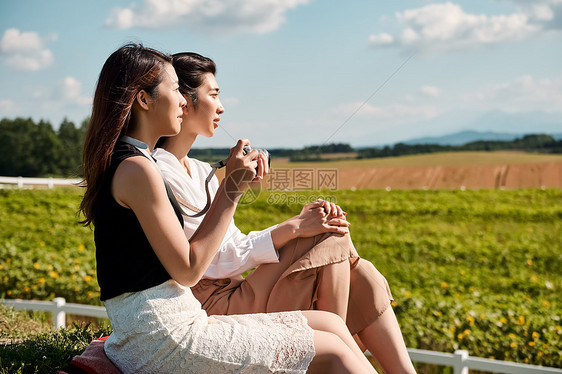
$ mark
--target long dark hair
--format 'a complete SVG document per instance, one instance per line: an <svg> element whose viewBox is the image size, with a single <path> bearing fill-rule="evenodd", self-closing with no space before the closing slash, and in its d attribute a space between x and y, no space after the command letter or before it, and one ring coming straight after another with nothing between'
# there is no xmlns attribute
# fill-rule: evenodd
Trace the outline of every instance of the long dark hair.
<svg viewBox="0 0 562 374"><path fill-rule="evenodd" d="M106 61L100 74L94 96L92 112L85 138L83 156L84 185L86 189L79 211L86 217L81 223L87 226L94 222L95 218L95 212L94 205L100 192L113 150L119 137L127 132L130 126L135 126L132 108L137 94L143 90L153 97L158 96L157 87L162 80L165 64L173 62L171 56L139 44L127 44L115 51Z"/></svg>

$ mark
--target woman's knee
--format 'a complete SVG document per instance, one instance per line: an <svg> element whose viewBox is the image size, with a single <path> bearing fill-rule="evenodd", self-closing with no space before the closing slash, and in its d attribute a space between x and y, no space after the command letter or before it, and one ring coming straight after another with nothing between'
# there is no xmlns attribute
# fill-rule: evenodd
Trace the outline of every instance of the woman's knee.
<svg viewBox="0 0 562 374"><path fill-rule="evenodd" d="M342 318L338 315L334 313L324 311L316 310L311 311L300 311L308 319L310 327L316 330L331 332L336 332L341 328L346 326Z"/></svg>
<svg viewBox="0 0 562 374"><path fill-rule="evenodd" d="M330 332L320 331L314 331L314 343L316 354L310 365L308 373L336 373L349 372L350 365L353 365L355 358L348 346L336 335Z"/></svg>

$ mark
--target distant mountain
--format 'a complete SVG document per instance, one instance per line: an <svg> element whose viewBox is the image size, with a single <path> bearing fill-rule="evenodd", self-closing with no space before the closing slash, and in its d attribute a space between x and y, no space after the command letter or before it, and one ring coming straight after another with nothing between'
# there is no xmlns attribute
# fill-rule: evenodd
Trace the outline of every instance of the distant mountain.
<svg viewBox="0 0 562 374"><path fill-rule="evenodd" d="M509 113L498 110L494 110L483 114L465 125L464 129L479 131L491 131L501 133L515 133L519 134L542 133L542 134L559 133L562 129L562 115L559 113L549 113L541 111L535 111L520 113Z"/></svg>
<svg viewBox="0 0 562 374"><path fill-rule="evenodd" d="M508 113L497 110L493 110L471 118L468 113L463 113L455 114L456 117L446 116L441 119L440 123L443 128L448 127L453 133L441 136L432 136L415 138L401 142L409 145L422 144L461 145L471 142L480 140L487 141L510 141L528 134L548 134L552 136L557 140L562 139L562 115L559 113L548 113L540 111L527 112L523 113ZM462 122L462 118L466 118L466 121Z"/></svg>
<svg viewBox="0 0 562 374"><path fill-rule="evenodd" d="M518 138L521 138L532 133L522 134L486 132L470 131L463 131L461 132L455 133L438 137L425 137L413 139L402 142L403 143L409 145L429 144L448 145L454 145L452 146L463 145L471 142L480 141L512 141ZM562 140L562 133L555 134L549 133L545 133L551 136L556 140ZM543 134L546 132L537 132L531 134Z"/></svg>
<svg viewBox="0 0 562 374"><path fill-rule="evenodd" d="M521 134L488 132L468 131L459 132L438 137L425 137L408 140L402 143L410 145L425 144L454 145L463 145L470 142L479 141L511 141L522 136Z"/></svg>

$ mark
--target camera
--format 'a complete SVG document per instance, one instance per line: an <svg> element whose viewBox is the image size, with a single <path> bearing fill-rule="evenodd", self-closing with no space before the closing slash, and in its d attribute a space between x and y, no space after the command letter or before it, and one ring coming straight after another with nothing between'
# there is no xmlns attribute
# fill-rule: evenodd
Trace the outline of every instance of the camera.
<svg viewBox="0 0 562 374"><path fill-rule="evenodd" d="M267 150L263 149L256 149L259 153L260 154L264 154L267 160L268 168L270 167L271 163L271 156ZM244 155L245 155L251 151L253 149L248 145L244 145L243 150Z"/></svg>

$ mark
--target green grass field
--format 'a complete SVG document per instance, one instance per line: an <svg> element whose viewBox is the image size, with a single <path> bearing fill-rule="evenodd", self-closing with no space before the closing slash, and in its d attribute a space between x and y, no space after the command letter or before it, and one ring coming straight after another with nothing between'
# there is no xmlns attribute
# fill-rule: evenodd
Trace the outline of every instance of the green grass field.
<svg viewBox="0 0 562 374"><path fill-rule="evenodd" d="M389 281L395 300L395 309L408 347L450 352L456 349L466 349L474 356L561 367L562 307L560 298L562 283L562 190L534 190L428 191L398 191L360 190L285 192L263 191L256 202L238 207L235 220L243 232L267 227L298 213L303 204L321 196L335 201L347 211L354 243L361 256L373 262ZM49 190L0 190L0 298L46 299L61 296L72 302L100 305L95 270L93 232L77 223L76 213L82 191L75 189Z"/></svg>

